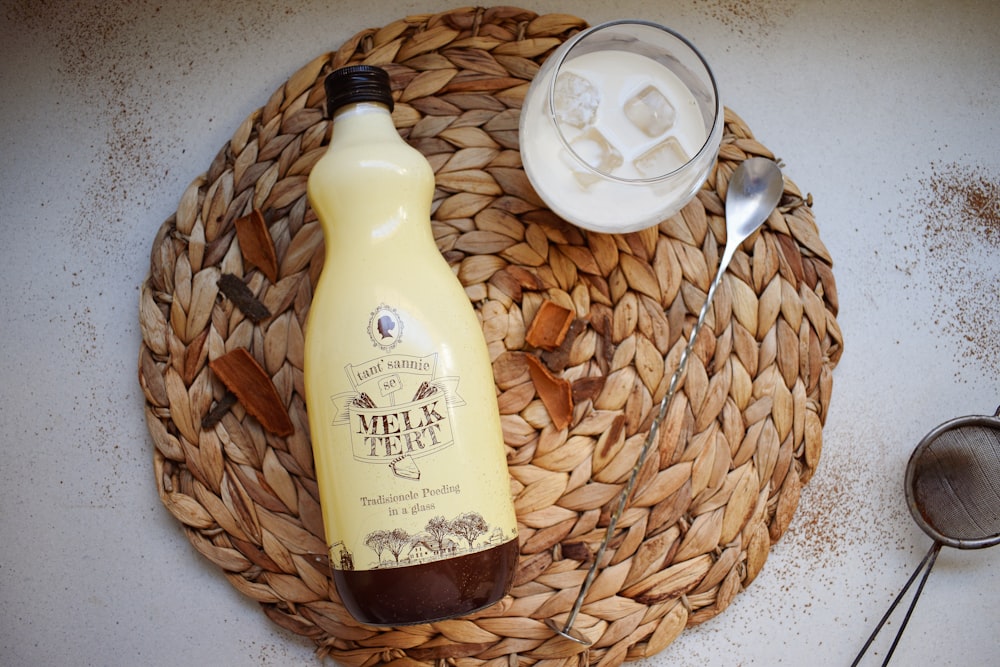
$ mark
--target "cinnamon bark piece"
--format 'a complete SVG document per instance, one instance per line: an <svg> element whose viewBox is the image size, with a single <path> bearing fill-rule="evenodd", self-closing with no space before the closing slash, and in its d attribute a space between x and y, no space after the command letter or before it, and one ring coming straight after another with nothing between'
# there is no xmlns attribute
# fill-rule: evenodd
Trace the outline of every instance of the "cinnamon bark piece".
<svg viewBox="0 0 1000 667"><path fill-rule="evenodd" d="M568 381L554 376L537 356L529 354L527 357L529 373L537 393L556 427L560 430L567 427L571 421L573 410L572 388Z"/></svg>
<svg viewBox="0 0 1000 667"><path fill-rule="evenodd" d="M237 219L234 223L242 254L245 260L260 270L272 284L277 283L278 273L278 267L275 247L262 214L259 209L253 209L250 214Z"/></svg>
<svg viewBox="0 0 1000 667"><path fill-rule="evenodd" d="M256 418L264 429L278 436L291 436L294 432L294 425L271 379L264 370L245 348L237 348L209 363L211 369L237 398L247 411Z"/></svg>
<svg viewBox="0 0 1000 667"><path fill-rule="evenodd" d="M573 320L574 313L570 310L551 301L545 300L541 304L526 334L525 340L532 346L550 351L557 349L565 337Z"/></svg>

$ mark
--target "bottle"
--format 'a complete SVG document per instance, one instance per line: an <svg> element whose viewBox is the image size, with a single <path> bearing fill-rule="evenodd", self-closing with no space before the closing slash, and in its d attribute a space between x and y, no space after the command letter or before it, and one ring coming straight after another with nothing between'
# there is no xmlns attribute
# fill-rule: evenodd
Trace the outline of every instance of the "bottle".
<svg viewBox="0 0 1000 667"><path fill-rule="evenodd" d="M500 600L511 587L519 552L516 523L491 364L480 324L465 291L436 246L429 221L435 176L426 158L403 140L394 127L388 73L374 66L350 66L332 72L325 83L333 129L330 145L309 176L307 192L325 234L325 261L307 320L304 376L311 435L332 573L342 603L359 622L374 625L399 625L428 622L470 613Z"/></svg>

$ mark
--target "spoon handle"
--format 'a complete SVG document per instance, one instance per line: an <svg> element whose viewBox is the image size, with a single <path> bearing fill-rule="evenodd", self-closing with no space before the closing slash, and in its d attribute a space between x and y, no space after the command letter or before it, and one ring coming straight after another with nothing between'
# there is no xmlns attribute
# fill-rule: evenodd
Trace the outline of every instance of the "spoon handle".
<svg viewBox="0 0 1000 667"><path fill-rule="evenodd" d="M565 624L561 629L550 620L546 624L561 635L579 643L590 644L578 633L573 633L572 628L595 576L600 562L615 531L619 520L624 511L639 474L656 442L660 425L666 414L681 377L685 371L688 359L712 302L717 288L730 262L738 243L731 242L726 245L721 262L701 308L696 322L691 332L658 410L625 486L619 494L617 505L609 520L606 532L587 574Z"/></svg>

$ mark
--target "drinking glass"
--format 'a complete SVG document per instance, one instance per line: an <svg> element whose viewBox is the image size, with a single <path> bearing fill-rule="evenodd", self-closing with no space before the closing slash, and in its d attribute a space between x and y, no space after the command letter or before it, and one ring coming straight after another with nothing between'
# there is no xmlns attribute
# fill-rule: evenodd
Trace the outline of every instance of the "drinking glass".
<svg viewBox="0 0 1000 667"><path fill-rule="evenodd" d="M525 172L539 196L558 215L582 228L608 233L634 231L652 226L678 212L693 197L709 175L717 157L724 125L724 114L714 75L699 51L684 37L664 26L640 20L620 20L601 24L578 33L558 48L541 67L525 96L520 119L520 149Z"/></svg>

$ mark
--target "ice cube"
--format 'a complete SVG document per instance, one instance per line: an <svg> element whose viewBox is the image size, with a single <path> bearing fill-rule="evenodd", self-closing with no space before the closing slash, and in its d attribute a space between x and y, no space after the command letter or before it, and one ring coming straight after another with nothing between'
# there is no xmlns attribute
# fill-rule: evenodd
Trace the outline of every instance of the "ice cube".
<svg viewBox="0 0 1000 667"><path fill-rule="evenodd" d="M622 155L612 143L599 131L595 128L589 128L570 142L570 146L579 158L595 169L605 173L610 173L622 165L623 161Z"/></svg>
<svg viewBox="0 0 1000 667"><path fill-rule="evenodd" d="M679 168L691 159L674 136L670 136L637 158L634 165L637 171L645 178L652 178L666 174Z"/></svg>
<svg viewBox="0 0 1000 667"><path fill-rule="evenodd" d="M596 86L588 80L571 72L563 72L557 77L554 93L554 112L559 120L579 128L585 127L594 123L601 97L600 93Z"/></svg>
<svg viewBox="0 0 1000 667"><path fill-rule="evenodd" d="M590 127L569 143L577 157L591 167L603 173L610 174L620 167L623 163L622 153L595 128ZM569 153L562 152L561 157L574 173L578 182L585 188L600 180L600 176L580 165Z"/></svg>
<svg viewBox="0 0 1000 667"><path fill-rule="evenodd" d="M601 178L598 175L582 166L571 154L567 149L561 149L559 153L560 160L566 168L570 171L580 187L584 190L588 189Z"/></svg>
<svg viewBox="0 0 1000 667"><path fill-rule="evenodd" d="M667 98L656 87L649 85L625 102L624 111L627 118L637 127L650 137L657 137L666 132L673 126L676 114L675 108Z"/></svg>

